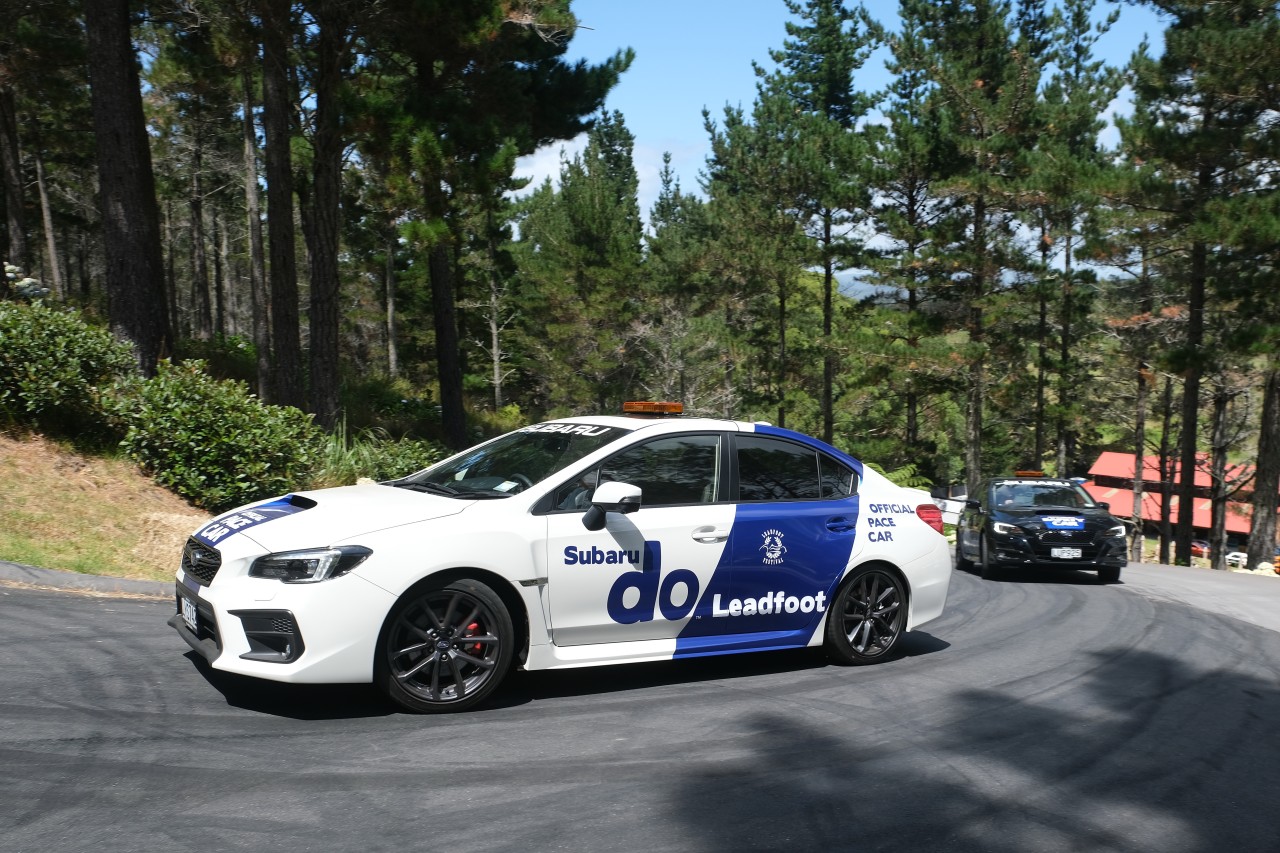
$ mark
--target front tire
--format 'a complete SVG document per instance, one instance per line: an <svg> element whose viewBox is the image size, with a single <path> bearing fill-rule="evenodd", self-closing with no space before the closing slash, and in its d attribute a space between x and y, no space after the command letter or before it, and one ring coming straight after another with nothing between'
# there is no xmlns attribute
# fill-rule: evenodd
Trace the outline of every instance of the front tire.
<svg viewBox="0 0 1280 853"><path fill-rule="evenodd" d="M857 571L847 579L837 594L828 613L824 645L829 656L836 662L853 665L863 665L877 662L887 657L900 639L906 619L907 598L905 584L896 574L884 568L868 567Z"/></svg>
<svg viewBox="0 0 1280 853"><path fill-rule="evenodd" d="M417 586L400 599L389 614L380 637L375 665L375 681L391 700L409 710L421 713L438 713L468 710L482 702L497 688L511 668L516 642L514 626L506 605L494 591L480 581L462 578L442 586Z"/></svg>
<svg viewBox="0 0 1280 853"><path fill-rule="evenodd" d="M1119 582L1121 575L1121 569L1117 567L1106 567L1098 570L1098 578L1100 583L1105 584L1111 584Z"/></svg>
<svg viewBox="0 0 1280 853"><path fill-rule="evenodd" d="M997 570L991 561L989 555L985 537L980 539L980 547L979 566L981 577L985 580L994 580L997 574Z"/></svg>

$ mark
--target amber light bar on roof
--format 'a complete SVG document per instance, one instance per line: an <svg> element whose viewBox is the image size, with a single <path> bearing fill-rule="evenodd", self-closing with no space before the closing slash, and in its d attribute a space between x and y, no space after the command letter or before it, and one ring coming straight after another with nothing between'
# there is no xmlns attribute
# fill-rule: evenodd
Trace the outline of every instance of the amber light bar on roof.
<svg viewBox="0 0 1280 853"><path fill-rule="evenodd" d="M678 402L633 401L623 402L623 414L634 415L671 416L683 414L683 404Z"/></svg>

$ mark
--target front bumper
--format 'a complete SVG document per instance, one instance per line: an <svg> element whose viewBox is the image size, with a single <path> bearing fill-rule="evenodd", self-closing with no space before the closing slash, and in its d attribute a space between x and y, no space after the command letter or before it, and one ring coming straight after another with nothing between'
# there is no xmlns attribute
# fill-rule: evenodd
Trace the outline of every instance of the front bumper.
<svg viewBox="0 0 1280 853"><path fill-rule="evenodd" d="M1097 570L1101 568L1124 568L1127 564L1127 545L1123 539L1105 539L1094 542L1072 543L1068 545L1036 541L1027 536L1001 536L992 538L988 543L987 559L990 564L1002 567L1026 566L1086 570ZM1054 550L1067 547L1076 548L1080 553L1079 557L1064 557L1054 556Z"/></svg>
<svg viewBox="0 0 1280 853"><path fill-rule="evenodd" d="M195 579L180 573L175 590L175 615L167 621L193 650L206 659L215 670L288 683L363 683L372 681L374 652L383 620L396 599L391 594L354 574L315 584L289 584L255 578L219 576L208 586ZM183 614L183 599L189 601L188 613L196 623L193 631Z"/></svg>

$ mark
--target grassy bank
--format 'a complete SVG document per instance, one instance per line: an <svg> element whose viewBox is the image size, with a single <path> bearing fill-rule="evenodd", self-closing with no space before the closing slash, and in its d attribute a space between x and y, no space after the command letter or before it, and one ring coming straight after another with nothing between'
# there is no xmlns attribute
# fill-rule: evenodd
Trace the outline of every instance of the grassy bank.
<svg viewBox="0 0 1280 853"><path fill-rule="evenodd" d="M84 457L40 436L19 437L0 435L0 559L48 568L139 579L166 580L172 577L183 545L191 531L211 516L154 484L126 460Z"/></svg>

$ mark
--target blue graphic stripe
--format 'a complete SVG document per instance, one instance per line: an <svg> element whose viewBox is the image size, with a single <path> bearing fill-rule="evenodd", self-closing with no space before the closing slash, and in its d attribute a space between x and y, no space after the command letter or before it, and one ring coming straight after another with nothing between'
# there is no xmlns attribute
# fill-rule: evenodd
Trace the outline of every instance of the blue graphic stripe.
<svg viewBox="0 0 1280 853"><path fill-rule="evenodd" d="M219 517L198 531L193 538L210 547L216 547L217 543L237 533L270 521L302 511L315 504L301 505L294 502L291 494L247 509L242 509Z"/></svg>

